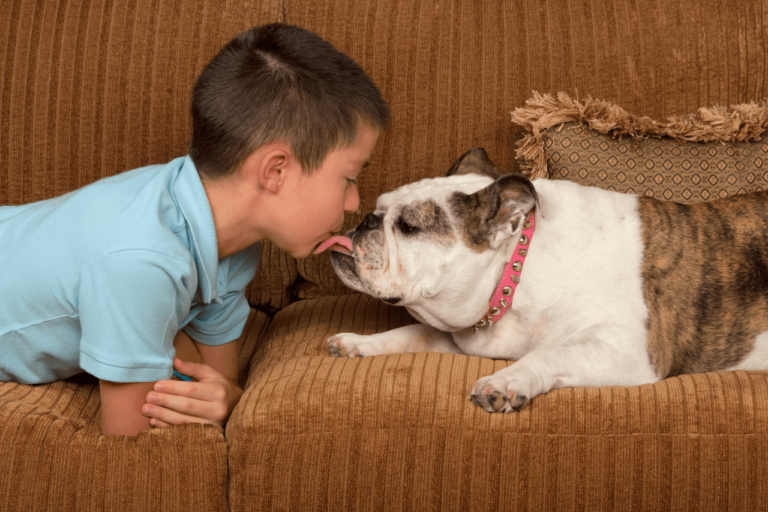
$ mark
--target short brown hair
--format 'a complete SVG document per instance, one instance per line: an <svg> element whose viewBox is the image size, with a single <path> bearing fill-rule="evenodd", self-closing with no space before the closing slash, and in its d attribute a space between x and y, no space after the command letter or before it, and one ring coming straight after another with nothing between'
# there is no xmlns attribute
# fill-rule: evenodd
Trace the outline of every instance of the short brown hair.
<svg viewBox="0 0 768 512"><path fill-rule="evenodd" d="M389 109L376 86L355 61L312 32L293 25L276 23L253 28L241 33L220 50L198 77L192 95L193 134L188 151L201 176L215 179L236 172L248 156L259 147L278 139L285 140L306 172L318 169L330 151L339 146L353 144L357 138L358 126L363 122L378 130L385 131L390 123Z"/></svg>

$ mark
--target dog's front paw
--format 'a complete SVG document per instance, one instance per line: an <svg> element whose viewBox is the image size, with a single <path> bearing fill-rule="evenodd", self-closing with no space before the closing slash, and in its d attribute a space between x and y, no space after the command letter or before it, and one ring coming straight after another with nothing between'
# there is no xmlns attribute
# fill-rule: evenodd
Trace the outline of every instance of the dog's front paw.
<svg viewBox="0 0 768 512"><path fill-rule="evenodd" d="M367 342L368 336L351 333L340 333L328 338L329 350L330 355L334 357L364 357L368 355L375 355L371 349L371 345Z"/></svg>
<svg viewBox="0 0 768 512"><path fill-rule="evenodd" d="M508 412L515 411L525 406L528 402L530 398L524 391L525 386L521 383L514 383L507 375L507 369L496 373L495 375L485 377L477 381L473 387L468 397L474 403L489 412Z"/></svg>

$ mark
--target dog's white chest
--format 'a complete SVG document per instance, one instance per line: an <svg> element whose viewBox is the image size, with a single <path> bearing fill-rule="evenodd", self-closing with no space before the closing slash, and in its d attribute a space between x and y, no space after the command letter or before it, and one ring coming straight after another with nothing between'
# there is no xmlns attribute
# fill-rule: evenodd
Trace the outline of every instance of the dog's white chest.
<svg viewBox="0 0 768 512"><path fill-rule="evenodd" d="M476 330L468 329L453 333L453 338L458 347L466 354L493 359L507 359L516 360L520 358L534 347L542 343L542 338L548 330L547 325L546 315L542 314L534 315L523 315L517 312L510 311L495 325Z"/></svg>

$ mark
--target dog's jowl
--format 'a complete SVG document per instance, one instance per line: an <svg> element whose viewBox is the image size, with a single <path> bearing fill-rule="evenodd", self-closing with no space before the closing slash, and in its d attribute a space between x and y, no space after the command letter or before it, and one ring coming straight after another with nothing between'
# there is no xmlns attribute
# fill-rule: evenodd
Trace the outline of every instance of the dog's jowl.
<svg viewBox="0 0 768 512"><path fill-rule="evenodd" d="M413 351L450 352L517 361L509 367L479 380L469 392L469 398L488 411L515 411L537 395L559 387L647 384L672 375L727 369L768 369L768 192L737 196L706 204L683 205L577 185L566 181L528 180L520 175L502 173L477 147L459 158L445 177L421 180L378 197L376 211L332 247L332 262L340 278L353 289L405 307L421 323L367 336L344 332L328 339L332 356L366 356Z"/></svg>

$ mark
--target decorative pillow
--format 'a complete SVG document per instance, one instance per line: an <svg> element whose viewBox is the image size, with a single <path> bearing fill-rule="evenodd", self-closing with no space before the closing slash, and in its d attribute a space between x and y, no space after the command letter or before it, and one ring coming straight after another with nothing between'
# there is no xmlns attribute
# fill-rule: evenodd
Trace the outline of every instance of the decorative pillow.
<svg viewBox="0 0 768 512"><path fill-rule="evenodd" d="M768 108L765 103L735 105L729 109L721 107L701 108L697 114L669 118L665 123L631 115L622 108L609 102L588 98L582 101L572 99L565 92L554 96L535 93L525 106L512 112L512 121L531 131L518 144L517 157L531 178L545 177L570 180L586 185L684 203L700 202L736 194L768 190L768 141L763 142L760 137L768 126Z"/></svg>

